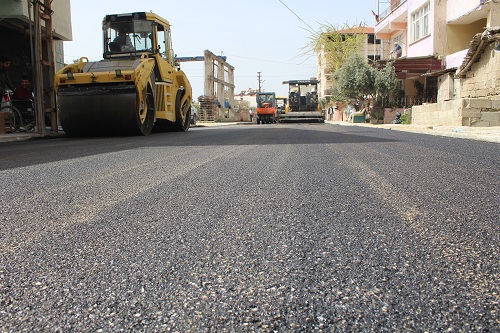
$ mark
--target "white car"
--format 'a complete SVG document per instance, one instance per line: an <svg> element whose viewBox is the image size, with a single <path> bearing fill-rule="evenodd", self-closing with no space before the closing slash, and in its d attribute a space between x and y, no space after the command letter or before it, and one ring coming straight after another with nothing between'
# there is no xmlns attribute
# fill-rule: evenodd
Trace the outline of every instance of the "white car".
<svg viewBox="0 0 500 333"><path fill-rule="evenodd" d="M199 118L198 110L193 106L191 106L191 123L192 125L196 125L196 123Z"/></svg>

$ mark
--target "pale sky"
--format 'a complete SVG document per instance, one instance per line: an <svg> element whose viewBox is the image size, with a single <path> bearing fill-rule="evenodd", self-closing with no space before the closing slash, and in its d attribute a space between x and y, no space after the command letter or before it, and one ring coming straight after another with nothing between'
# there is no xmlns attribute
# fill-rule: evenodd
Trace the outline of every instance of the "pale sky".
<svg viewBox="0 0 500 333"><path fill-rule="evenodd" d="M71 9L73 41L64 43L65 62L70 63L84 55L94 62L102 59L102 34L101 25L103 17L108 14L151 11L168 20L172 27L172 36L174 52L179 56L202 56L206 49L218 55L222 52L227 58L227 62L235 68L235 94L249 88L258 89L257 73L261 72L263 82L262 87L264 91L273 91L280 95L286 95L288 87L281 83L288 80L307 79L316 76L316 56L304 56L302 48L307 45L311 35L310 29L319 30L321 24L343 24L356 25L363 21L368 26L374 26L374 18L370 10L377 12L378 0L255 0L251 1L233 0L218 0L212 1L196 0L71 0ZM194 99L203 94L204 67L202 62L181 63L181 69L185 71L192 85Z"/></svg>

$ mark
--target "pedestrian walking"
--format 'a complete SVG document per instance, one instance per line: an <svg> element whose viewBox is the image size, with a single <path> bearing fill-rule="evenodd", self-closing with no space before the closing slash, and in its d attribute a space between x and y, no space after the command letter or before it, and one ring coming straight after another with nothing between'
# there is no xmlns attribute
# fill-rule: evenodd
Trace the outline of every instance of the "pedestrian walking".
<svg viewBox="0 0 500 333"><path fill-rule="evenodd" d="M333 115L334 111L333 106L330 106L328 110L328 120L332 121L333 119Z"/></svg>

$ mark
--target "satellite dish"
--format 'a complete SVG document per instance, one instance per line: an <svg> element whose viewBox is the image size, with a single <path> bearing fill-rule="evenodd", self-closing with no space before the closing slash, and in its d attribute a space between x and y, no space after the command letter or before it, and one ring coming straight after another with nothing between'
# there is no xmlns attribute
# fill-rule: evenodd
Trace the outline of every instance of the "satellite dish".
<svg viewBox="0 0 500 333"><path fill-rule="evenodd" d="M495 46L494 51L496 52L500 52L500 43L499 43Z"/></svg>

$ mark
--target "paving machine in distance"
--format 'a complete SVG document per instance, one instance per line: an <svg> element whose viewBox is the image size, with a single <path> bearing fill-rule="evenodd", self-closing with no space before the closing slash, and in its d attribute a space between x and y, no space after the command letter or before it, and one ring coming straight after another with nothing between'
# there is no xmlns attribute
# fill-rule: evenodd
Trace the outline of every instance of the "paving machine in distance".
<svg viewBox="0 0 500 333"><path fill-rule="evenodd" d="M276 96L276 101L278 117L279 117L279 114L284 113L285 113L287 102L287 97L283 96Z"/></svg>
<svg viewBox="0 0 500 333"><path fill-rule="evenodd" d="M103 135L149 135L153 129L160 131L185 131L189 129L191 112L192 90L188 78L175 62L169 22L153 13L138 12L134 13L107 15L103 21L103 60L91 63L85 56L78 61L63 68L55 75L55 86L59 119L61 125L66 134L72 136Z"/></svg>
<svg viewBox="0 0 500 333"><path fill-rule="evenodd" d="M256 118L257 124L262 123L262 124L266 123L268 124L276 122L277 116L277 112L276 97L274 92L259 92L256 96L257 107L256 110Z"/></svg>
<svg viewBox="0 0 500 333"><path fill-rule="evenodd" d="M317 88L319 81L317 80L291 80L283 82L283 84L288 84L289 88L288 103L284 113L279 113L279 122L283 123L288 122L315 122L324 123L324 112L322 112L318 100Z"/></svg>

